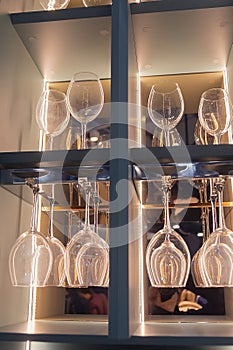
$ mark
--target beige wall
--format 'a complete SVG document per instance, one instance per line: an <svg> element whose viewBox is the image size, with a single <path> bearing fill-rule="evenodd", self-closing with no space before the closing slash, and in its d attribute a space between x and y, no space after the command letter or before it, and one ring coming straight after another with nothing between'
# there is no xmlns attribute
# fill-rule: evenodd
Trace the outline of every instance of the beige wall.
<svg viewBox="0 0 233 350"><path fill-rule="evenodd" d="M35 121L34 111L36 102L43 87L43 79L28 54L12 26L8 15L2 14L0 17L0 45L1 49L0 54L0 152L16 151L23 150L34 150L38 149L38 139L39 133ZM0 326L16 323L25 320L27 315L28 293L27 289L21 288L15 288L11 286L8 269L8 258L10 250L17 236L29 227L29 223L31 211L31 207L14 195L0 187L0 288ZM0 12L3 12L4 1L0 1ZM11 5L14 1L7 0ZM19 215L22 211L23 215Z"/></svg>

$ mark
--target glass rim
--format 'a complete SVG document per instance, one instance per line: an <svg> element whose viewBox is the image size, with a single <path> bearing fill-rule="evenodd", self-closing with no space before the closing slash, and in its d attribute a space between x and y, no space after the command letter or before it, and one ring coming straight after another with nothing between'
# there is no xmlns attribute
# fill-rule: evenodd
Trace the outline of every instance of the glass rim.
<svg viewBox="0 0 233 350"><path fill-rule="evenodd" d="M95 80L99 82L101 81L99 77L96 73L88 71L82 71L74 73L72 77L71 82L73 81L77 81L76 77L79 75L81 76L82 75L88 75L89 73L90 77L92 75L94 77L96 77L96 79L92 78L94 79L83 79L79 81L95 81Z"/></svg>
<svg viewBox="0 0 233 350"><path fill-rule="evenodd" d="M152 85L151 90L152 91L153 91L158 94L164 95L165 94L170 94L177 90L181 92L181 89L178 83L176 82L168 82L169 84L174 85L174 88L170 90L164 91L159 91L154 88L157 86L159 86L163 84L163 82L159 83L156 83Z"/></svg>
<svg viewBox="0 0 233 350"><path fill-rule="evenodd" d="M201 96L201 99L204 100L213 102L225 99L226 98L228 98L228 94L226 90L222 88L212 88L210 89L209 89L203 92ZM208 97L205 97L205 94L210 93L215 91L219 91L223 93L223 96L220 96L218 99L216 96L212 98Z"/></svg>
<svg viewBox="0 0 233 350"><path fill-rule="evenodd" d="M66 101L67 97L66 95L63 91L52 89L47 89L43 91L42 96L46 95L47 93L48 95L48 100L51 102L57 103L61 103L65 101ZM49 98L50 94L50 93L54 93L58 95L60 95L64 98L61 99L55 100L54 101Z"/></svg>

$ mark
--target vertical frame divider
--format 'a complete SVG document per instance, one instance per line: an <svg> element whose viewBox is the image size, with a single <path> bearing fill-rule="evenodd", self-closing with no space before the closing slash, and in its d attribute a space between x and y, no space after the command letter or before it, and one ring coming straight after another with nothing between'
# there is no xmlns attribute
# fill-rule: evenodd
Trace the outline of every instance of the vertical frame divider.
<svg viewBox="0 0 233 350"><path fill-rule="evenodd" d="M112 45L111 54L112 58L111 71L111 138L110 161L110 176L111 180L110 193L110 276L109 299L109 338L117 340L129 338L129 299L128 252L128 190L129 168L128 129L128 0L113 0L112 7Z"/></svg>

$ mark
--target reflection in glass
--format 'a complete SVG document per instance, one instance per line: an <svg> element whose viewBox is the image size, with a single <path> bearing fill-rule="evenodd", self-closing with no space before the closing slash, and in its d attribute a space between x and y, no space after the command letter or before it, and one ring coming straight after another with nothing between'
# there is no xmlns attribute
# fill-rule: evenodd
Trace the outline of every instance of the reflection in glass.
<svg viewBox="0 0 233 350"><path fill-rule="evenodd" d="M154 131L154 132L152 140L152 147L161 147L165 146L166 141L165 138L165 131L160 129L156 127ZM179 146L182 144L182 140L180 135L177 129L175 128L173 128L173 129L169 131L169 136L168 134L169 140L170 147L171 146Z"/></svg>
<svg viewBox="0 0 233 350"><path fill-rule="evenodd" d="M44 9L50 11L63 9L67 7L70 1L71 0L40 0L40 3Z"/></svg>
<svg viewBox="0 0 233 350"><path fill-rule="evenodd" d="M112 3L112 1L110 0L83 0L83 4L87 7L92 6L109 5L113 4Z"/></svg>

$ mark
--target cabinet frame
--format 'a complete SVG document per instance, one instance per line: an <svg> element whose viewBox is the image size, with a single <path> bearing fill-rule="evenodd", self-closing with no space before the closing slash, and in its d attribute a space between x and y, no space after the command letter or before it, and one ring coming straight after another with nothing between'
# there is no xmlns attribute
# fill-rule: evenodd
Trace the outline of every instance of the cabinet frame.
<svg viewBox="0 0 233 350"><path fill-rule="evenodd" d="M128 220L129 214L129 206L126 206L123 211L110 215L110 242L113 246L110 251L109 327L107 336L50 333L52 334L27 333L19 328L17 332L9 327L0 329L0 341L26 341L59 342L64 343L70 341L78 343L106 344L171 345L233 345L232 323L217 325L205 325L206 330L202 331L204 326L196 324L188 325L173 324L170 328L165 324L159 324L151 330L151 326L143 325L137 318L135 326L131 328L132 319L129 309L130 300L129 283L131 271L129 269L129 259L136 258L130 256L129 227L119 230L119 235L125 237L127 244L116 246L116 232L111 228L121 226L122 221ZM102 150L96 154L100 160L109 157L111 186L110 193L110 212L112 203L116 197L115 189L118 182L124 180L130 181L134 173L132 166L134 163L143 167L153 163L153 157L148 159L144 149L130 149L128 143L128 109L123 106L123 111L116 106L122 104L126 106L129 101L128 89L130 80L129 73L129 44L128 37L131 15L141 13L157 11L169 11L200 8L232 6L232 1L204 0L187 5L187 1L177 1L174 7L168 2L134 4L129 7L127 0L113 0L111 11L112 20L111 73L111 101L113 105L111 116L111 139L114 145L110 150ZM197 146L188 147L191 161L190 165L209 162L227 172L233 168L233 145L221 145L217 148ZM21 153L0 154L1 170L1 184L22 184L19 179L15 182L11 175L14 169L33 169L40 166L40 152ZM64 19L83 18L88 14L88 18L110 13L109 6L101 8L85 9L69 9L55 13L41 13L33 14L34 21L39 22L53 20L59 21ZM157 156L161 164L166 168L167 164L174 167L173 159L167 149L151 149L152 154ZM88 151L68 151L68 165L78 166ZM46 158L45 166L51 168L51 162L56 163L61 154L53 152L42 155ZM24 23L31 22L31 14L11 14L12 24L16 24L16 18ZM175 153L182 164L183 158L182 149L171 150L171 154ZM125 186L124 200L128 202L128 182ZM121 139L125 139L127 147L122 147ZM92 166L96 165L94 156ZM158 327L154 335L152 331ZM220 336L219 327L223 335ZM213 149L216 150L213 157ZM148 332L144 331L147 326ZM21 163L19 167L19 157Z"/></svg>

